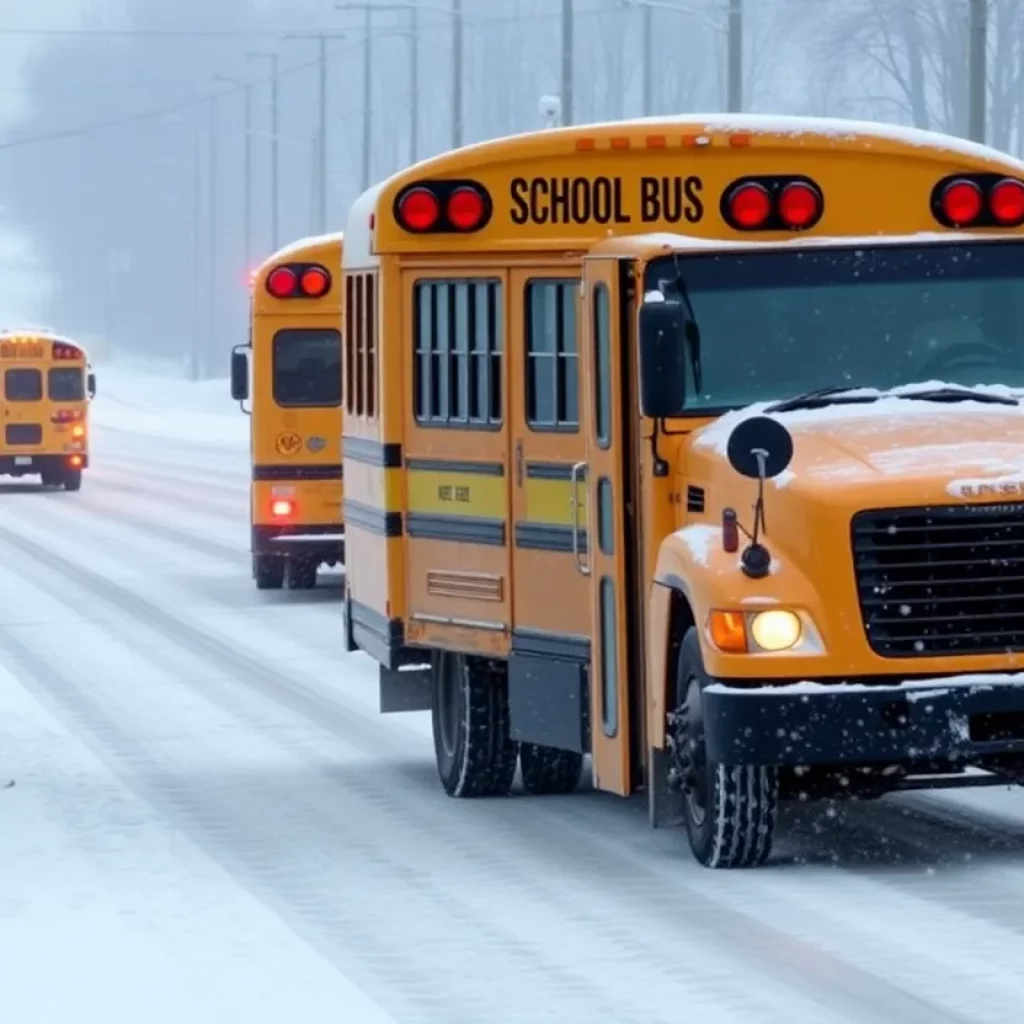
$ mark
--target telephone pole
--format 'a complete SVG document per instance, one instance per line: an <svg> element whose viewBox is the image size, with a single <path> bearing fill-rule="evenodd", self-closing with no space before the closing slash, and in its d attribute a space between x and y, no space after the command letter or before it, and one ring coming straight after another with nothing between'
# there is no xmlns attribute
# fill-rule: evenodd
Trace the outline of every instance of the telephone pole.
<svg viewBox="0 0 1024 1024"><path fill-rule="evenodd" d="M727 108L729 112L741 112L743 107L743 0L729 0L727 28L727 49L728 53L727 64Z"/></svg>
<svg viewBox="0 0 1024 1024"><path fill-rule="evenodd" d="M463 34L463 19L462 0L452 0L452 30L453 52L452 107L452 149L461 148L463 141L463 63L464 57Z"/></svg>
<svg viewBox="0 0 1024 1024"><path fill-rule="evenodd" d="M266 59L271 63L271 137L270 141L271 151L271 248L274 252L280 247L279 186L279 71L278 57L277 53L249 53L250 58Z"/></svg>
<svg viewBox="0 0 1024 1024"><path fill-rule="evenodd" d="M643 48L643 116L650 116L653 112L653 103L652 99L653 85L653 9L648 3L642 6L643 24L642 28Z"/></svg>
<svg viewBox="0 0 1024 1024"><path fill-rule="evenodd" d="M969 15L968 49L969 115L968 133L970 139L979 143L984 143L986 138L987 62L988 0L969 0Z"/></svg>
<svg viewBox="0 0 1024 1024"><path fill-rule="evenodd" d="M208 291L208 338L204 362L204 370L210 368L217 340L218 326L218 298L219 290L216 285L218 274L218 151L217 147L218 109L216 97L211 97L209 105L209 147L208 151L209 197L208 222L209 273L206 284Z"/></svg>
<svg viewBox="0 0 1024 1024"><path fill-rule="evenodd" d="M573 0L562 0L561 13L561 112L563 125L570 125L574 124L573 109L574 65Z"/></svg>
<svg viewBox="0 0 1024 1024"><path fill-rule="evenodd" d="M410 22L410 129L410 163L415 163L418 158L419 120L419 36L418 5L413 4L409 6Z"/></svg>
<svg viewBox="0 0 1024 1024"><path fill-rule="evenodd" d="M252 162L253 100L251 84L246 83L244 87L244 198L244 256L247 271L252 258Z"/></svg>

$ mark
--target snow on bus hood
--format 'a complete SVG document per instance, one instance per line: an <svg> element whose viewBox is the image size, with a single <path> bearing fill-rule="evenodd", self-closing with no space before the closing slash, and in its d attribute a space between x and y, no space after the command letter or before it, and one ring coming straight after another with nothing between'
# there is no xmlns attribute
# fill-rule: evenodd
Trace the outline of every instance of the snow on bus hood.
<svg viewBox="0 0 1024 1024"><path fill-rule="evenodd" d="M947 478L947 489L959 497L963 486L1006 483L1009 490L1024 490L1024 404L1014 406L967 401L954 403L907 399L896 396L926 389L957 386L933 382L889 391L872 404L834 405L819 409L767 414L783 423L794 437L794 457L788 470L774 481L782 488L797 480L840 486L890 479ZM765 412L772 403L761 403L727 414L707 426L694 440L695 449L711 449L724 458L729 436L739 422ZM1003 387L994 386L975 389L1014 398L1019 396ZM871 389L861 389L850 394L881 394Z"/></svg>

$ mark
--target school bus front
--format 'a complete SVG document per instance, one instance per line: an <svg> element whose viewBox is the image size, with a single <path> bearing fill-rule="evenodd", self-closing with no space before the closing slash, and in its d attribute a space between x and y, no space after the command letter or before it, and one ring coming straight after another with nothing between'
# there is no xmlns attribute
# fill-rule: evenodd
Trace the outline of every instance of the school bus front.
<svg viewBox="0 0 1024 1024"><path fill-rule="evenodd" d="M490 165L479 146L390 182L373 198L382 308L403 311L377 337L393 359L411 363L413 387L380 389L379 452L364 438L366 460L381 455L366 487L383 498L377 575L352 572L350 640L382 661L382 707L431 706L439 775L453 797L508 792L518 756L527 790L550 793L575 787L583 753L591 754L596 787L622 796L646 789L652 823L685 825L694 856L714 868L762 863L769 856L778 800L964 784L964 767L981 768L992 784L1024 777L1023 585L1014 553L1024 531L1022 418L1014 389L1024 390L1023 305L1024 165L1000 154L936 136L861 125L741 117L580 128L511 140ZM546 449L551 461L570 460L562 514L568 515L563 575L539 575L521 556L531 364L573 353L578 415ZM546 246L562 246L559 275L583 274L574 332L558 302L531 309L509 255L499 256L495 239L529 265ZM434 384L438 367L457 405L458 353L489 352L504 405L473 434ZM429 694L418 705L396 666L429 660ZM460 323L459 302L479 329L435 347L436 323ZM565 628L581 602L587 624ZM451 300L455 315L437 320L436 309Z"/></svg>
<svg viewBox="0 0 1024 1024"><path fill-rule="evenodd" d="M49 334L24 332L6 332L0 335L0 371L3 375L3 434L0 438L0 474L15 476L39 476L44 486L60 487L67 490L80 490L83 472L89 461L88 404L95 391L95 377L89 370L84 350L72 341Z"/></svg>
<svg viewBox="0 0 1024 1024"><path fill-rule="evenodd" d="M244 346L235 350L232 367L232 394L240 402L250 398L249 381L251 371L251 440L252 480L250 497L252 572L258 589L315 587L319 565L337 565L344 561L341 450L341 324L342 308L341 265L342 239L340 234L301 239L276 253L259 268L252 281L250 343L251 369Z"/></svg>

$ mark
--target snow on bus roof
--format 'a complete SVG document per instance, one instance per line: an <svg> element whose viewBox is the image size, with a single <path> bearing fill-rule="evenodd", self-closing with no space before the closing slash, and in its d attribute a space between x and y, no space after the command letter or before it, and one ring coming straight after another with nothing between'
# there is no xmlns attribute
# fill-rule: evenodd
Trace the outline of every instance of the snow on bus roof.
<svg viewBox="0 0 1024 1024"><path fill-rule="evenodd" d="M634 128L662 126L685 126L702 134L738 133L747 131L796 137L812 135L848 142L858 137L879 139L917 147L947 151L978 160L1000 163L1024 173L1024 162L991 147L944 134L891 123L791 115L775 115L744 113L693 114L655 116L608 122L598 122L497 137L430 157L399 171L363 192L353 204L348 218L343 263L349 267L365 266L374 262L370 247L370 215L374 213L379 196L391 183L413 177L418 168L424 168L453 156L470 157L509 142L551 136L584 136L593 132L624 131Z"/></svg>
<svg viewBox="0 0 1024 1024"><path fill-rule="evenodd" d="M0 339L4 338L33 336L38 337L61 344L65 344L78 349L83 353L83 357L88 361L88 351L85 345L81 342L60 334L51 328L35 326L26 326L24 327L12 327L0 329Z"/></svg>
<svg viewBox="0 0 1024 1024"><path fill-rule="evenodd" d="M307 236L293 241L280 248L264 260L257 269L258 273L271 264L279 261L302 251L310 247L344 242L344 232L333 232L323 234Z"/></svg>

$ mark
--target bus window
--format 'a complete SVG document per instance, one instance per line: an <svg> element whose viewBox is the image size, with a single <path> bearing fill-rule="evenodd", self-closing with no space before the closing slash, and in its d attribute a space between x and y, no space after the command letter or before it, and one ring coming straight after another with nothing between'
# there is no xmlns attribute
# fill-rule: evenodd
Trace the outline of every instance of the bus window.
<svg viewBox="0 0 1024 1024"><path fill-rule="evenodd" d="M42 382L42 376L39 370L33 369L8 369L5 374L5 383L4 390L6 401L37 401L43 398Z"/></svg>
<svg viewBox="0 0 1024 1024"><path fill-rule="evenodd" d="M309 406L324 407L335 407L341 404L341 345L340 332L335 329L318 328L314 329L287 329L278 331L273 338L273 393L276 404L285 407Z"/></svg>
<svg viewBox="0 0 1024 1024"><path fill-rule="evenodd" d="M85 401L84 375L81 369L75 368L51 368L48 372L48 395L51 401L62 402L70 402Z"/></svg>
<svg viewBox="0 0 1024 1024"><path fill-rule="evenodd" d="M526 288L527 317L526 348L526 418L531 430L544 431L577 432L579 423L578 394L576 299L579 285L576 280L531 281Z"/></svg>

